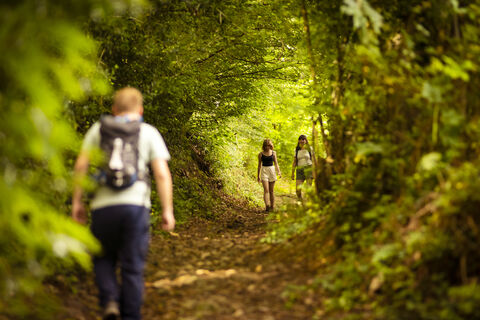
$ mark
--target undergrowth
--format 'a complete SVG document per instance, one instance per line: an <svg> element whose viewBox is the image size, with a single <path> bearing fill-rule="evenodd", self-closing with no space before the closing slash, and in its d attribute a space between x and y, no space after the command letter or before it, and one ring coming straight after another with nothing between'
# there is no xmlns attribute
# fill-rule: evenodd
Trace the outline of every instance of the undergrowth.
<svg viewBox="0 0 480 320"><path fill-rule="evenodd" d="M408 186L405 192L397 195L385 194L386 183L380 188L376 179L367 179L362 177L374 177L381 173L385 174L389 166L366 165L359 171L346 173L341 180L351 182L338 185L334 191L326 191L317 196L311 195L310 200L303 206L292 207L285 213L277 213L274 218L279 222L274 224L264 240L273 243L290 243L291 255L304 260L310 259L308 267L319 271L319 276L302 290L314 290L325 298L319 301L318 309L326 313L324 319L336 319L341 313L344 319L480 319L480 315L474 306L479 302L480 288L477 284L480 267L478 244L480 240L478 210L480 206L480 171L478 162L466 162L456 168L440 161L436 165L427 167L418 166L416 173L408 177L390 176L397 183ZM390 162L389 158L380 161Z"/></svg>

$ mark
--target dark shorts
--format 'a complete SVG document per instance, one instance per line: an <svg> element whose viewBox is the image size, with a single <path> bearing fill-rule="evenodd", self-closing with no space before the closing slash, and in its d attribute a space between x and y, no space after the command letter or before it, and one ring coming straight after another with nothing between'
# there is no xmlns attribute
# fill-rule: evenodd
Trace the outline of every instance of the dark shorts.
<svg viewBox="0 0 480 320"><path fill-rule="evenodd" d="M296 172L296 180L300 180L302 181L313 178L312 170L312 166L308 166L306 167L297 167Z"/></svg>

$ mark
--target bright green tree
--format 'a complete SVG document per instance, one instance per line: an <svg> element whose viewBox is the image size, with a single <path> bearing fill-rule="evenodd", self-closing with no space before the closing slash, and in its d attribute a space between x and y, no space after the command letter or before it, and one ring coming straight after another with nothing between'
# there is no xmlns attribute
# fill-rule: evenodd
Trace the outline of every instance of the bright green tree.
<svg viewBox="0 0 480 320"><path fill-rule="evenodd" d="M326 147L331 165L326 166L329 187L318 192L306 211L278 226L277 231L286 230L283 235L289 237L308 229L310 236L299 239L295 246L296 252L310 251L320 259L312 259L314 267L323 266L316 285L327 298L320 308L332 315L356 310L351 319L475 319L480 316L473 305L477 303L479 294L476 277L479 268L477 218L479 177L478 168L479 61L477 52L480 30L476 23L479 12L479 1L389 1L303 1L310 33L306 32L305 46L316 81L314 87L320 119L325 120L323 131L328 137ZM302 227L286 228L299 222ZM333 42L328 40L329 35L336 35Z"/></svg>
<svg viewBox="0 0 480 320"><path fill-rule="evenodd" d="M93 94L106 94L109 89L106 79L98 67L96 44L82 29L82 24L91 17L100 17L117 6L126 7L128 2L62 1L3 1L0 7L0 45L2 52L0 59L0 103L2 114L0 121L0 209L0 313L20 316L24 318L37 312L36 316L50 318L41 311L23 304L22 299L36 294L40 280L51 271L54 264L71 265L74 261L85 267L90 265L89 253L98 249L97 243L86 229L69 220L70 169L72 156L79 144L69 110L70 101L80 101Z"/></svg>

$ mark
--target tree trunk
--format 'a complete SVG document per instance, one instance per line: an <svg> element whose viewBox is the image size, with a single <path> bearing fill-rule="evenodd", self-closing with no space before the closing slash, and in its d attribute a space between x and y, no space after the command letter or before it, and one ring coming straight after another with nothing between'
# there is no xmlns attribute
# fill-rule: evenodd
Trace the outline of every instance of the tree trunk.
<svg viewBox="0 0 480 320"><path fill-rule="evenodd" d="M344 75L345 71L344 62L344 45L343 41L346 41L340 30L341 26L338 26L337 33L337 67L336 84L333 90L333 97L332 101L333 109L329 117L329 123L331 158L334 173L342 173L345 169L345 131L343 121L340 115L340 108L345 90L344 85Z"/></svg>
<svg viewBox="0 0 480 320"><path fill-rule="evenodd" d="M313 53L313 51L311 39L310 27L309 23L308 12L306 8L305 0L301 0L301 10L303 19L305 35L306 39L307 50L308 56L310 60L310 66L311 78L313 82L314 91L316 94L316 87L317 83L316 76L316 64L315 57Z"/></svg>
<svg viewBox="0 0 480 320"><path fill-rule="evenodd" d="M314 169L313 173L316 191L318 193L323 189L327 188L330 175L331 175L331 170L328 163L323 158L319 157L317 148L318 134L316 128L317 120L312 119L312 142L314 150L314 158L313 156ZM314 104L318 104L317 90L316 61L313 51L309 21L305 0L301 0L301 11L304 25L305 37L307 48L307 53L310 60L310 66L311 78L313 82ZM324 145L327 156L327 158L331 158L330 154L330 150L327 137L324 129L322 120L320 115L319 119L321 128L322 141Z"/></svg>

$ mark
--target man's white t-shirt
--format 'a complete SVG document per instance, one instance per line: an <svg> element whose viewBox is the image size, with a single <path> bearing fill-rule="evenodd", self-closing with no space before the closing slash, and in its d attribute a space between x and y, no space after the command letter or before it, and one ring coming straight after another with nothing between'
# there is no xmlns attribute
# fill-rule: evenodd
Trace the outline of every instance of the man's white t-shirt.
<svg viewBox="0 0 480 320"><path fill-rule="evenodd" d="M151 186L144 181L136 181L132 186L123 190L115 190L105 186L100 186L96 191L93 199L91 203L91 208L95 210L105 207L117 205L133 205L144 206L150 209L151 203L150 198ZM141 123L138 142L139 160L138 165L139 171L148 171L147 165L154 159L170 160L170 155L163 139L161 135L155 127L145 123ZM100 148L100 123L96 122L87 132L84 138L82 150L88 152Z"/></svg>
<svg viewBox="0 0 480 320"><path fill-rule="evenodd" d="M298 167L311 166L312 164L312 162L310 154L308 149L300 149L299 151L298 149L298 154L296 150L295 153L297 157L297 165Z"/></svg>

